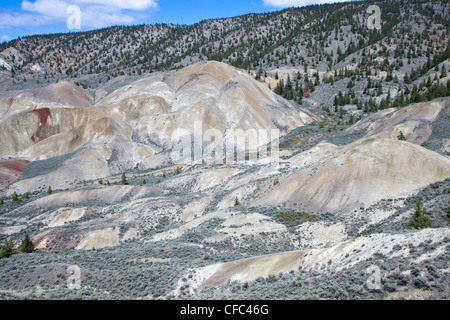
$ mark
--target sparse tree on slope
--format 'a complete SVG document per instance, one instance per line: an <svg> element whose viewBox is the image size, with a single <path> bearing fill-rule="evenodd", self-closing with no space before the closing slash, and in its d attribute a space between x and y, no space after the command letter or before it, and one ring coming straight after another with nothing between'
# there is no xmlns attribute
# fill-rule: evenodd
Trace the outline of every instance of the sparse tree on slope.
<svg viewBox="0 0 450 320"><path fill-rule="evenodd" d="M30 253L34 251L34 245L29 236L28 233L25 236L24 240L22 242L20 251L24 253Z"/></svg>
<svg viewBox="0 0 450 320"><path fill-rule="evenodd" d="M125 174L122 174L121 181L123 185L127 185L129 184L128 182Z"/></svg>
<svg viewBox="0 0 450 320"><path fill-rule="evenodd" d="M7 258L16 253L17 253L14 242L11 240L5 240L5 244L1 246L0 251L0 259L3 258Z"/></svg>
<svg viewBox="0 0 450 320"><path fill-rule="evenodd" d="M412 216L412 218L407 224L408 227L414 229L419 229L430 228L434 225L433 224L429 216L426 215L424 210L422 201L420 200L419 200L415 203L414 208L414 212Z"/></svg>

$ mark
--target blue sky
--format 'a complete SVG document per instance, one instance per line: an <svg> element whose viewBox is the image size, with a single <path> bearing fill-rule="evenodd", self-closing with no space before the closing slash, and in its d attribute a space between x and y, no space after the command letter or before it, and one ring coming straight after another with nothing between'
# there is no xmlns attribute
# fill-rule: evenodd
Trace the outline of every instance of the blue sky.
<svg viewBox="0 0 450 320"><path fill-rule="evenodd" d="M292 6L301 6L319 3L339 2L347 0L229 0L225 1L209 0L7 0L0 2L0 43L21 36L29 35L89 30L116 25L130 25L159 23L192 24L205 19L231 17L249 13L260 13L269 12Z"/></svg>

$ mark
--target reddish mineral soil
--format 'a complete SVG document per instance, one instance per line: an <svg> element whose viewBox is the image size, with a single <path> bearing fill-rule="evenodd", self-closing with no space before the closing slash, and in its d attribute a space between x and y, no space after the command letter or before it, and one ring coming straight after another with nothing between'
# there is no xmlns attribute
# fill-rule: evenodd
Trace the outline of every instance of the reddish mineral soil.
<svg viewBox="0 0 450 320"><path fill-rule="evenodd" d="M2 188L13 182L17 180L30 162L30 161L19 159L14 160L0 161L0 188Z"/></svg>
<svg viewBox="0 0 450 320"><path fill-rule="evenodd" d="M50 127L48 125L48 120L52 118L51 113L49 108L45 108L41 109L37 109L32 111L38 118L38 129L37 131L31 138L34 143L37 143L45 139L50 135L49 132Z"/></svg>

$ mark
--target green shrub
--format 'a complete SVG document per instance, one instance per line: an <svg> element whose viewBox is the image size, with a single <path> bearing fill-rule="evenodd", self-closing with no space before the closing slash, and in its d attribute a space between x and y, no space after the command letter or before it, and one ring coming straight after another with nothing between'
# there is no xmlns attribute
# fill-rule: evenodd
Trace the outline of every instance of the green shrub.
<svg viewBox="0 0 450 320"><path fill-rule="evenodd" d="M15 191L12 197L13 204L14 203L21 202L21 199L20 201L19 197Z"/></svg>
<svg viewBox="0 0 450 320"><path fill-rule="evenodd" d="M368 236L372 234L373 233L372 229L367 229L369 230L365 230L362 232L357 234L358 237L363 236Z"/></svg>
<svg viewBox="0 0 450 320"><path fill-rule="evenodd" d="M402 141L406 141L407 140L405 136L404 135L403 131L400 131L399 135L397 136L398 140Z"/></svg>
<svg viewBox="0 0 450 320"><path fill-rule="evenodd" d="M289 211L287 212L281 213L277 213L277 217L282 223L287 225L288 226L294 227L304 222L309 221L317 220L319 217L315 215L304 212L304 211L296 213L294 212Z"/></svg>

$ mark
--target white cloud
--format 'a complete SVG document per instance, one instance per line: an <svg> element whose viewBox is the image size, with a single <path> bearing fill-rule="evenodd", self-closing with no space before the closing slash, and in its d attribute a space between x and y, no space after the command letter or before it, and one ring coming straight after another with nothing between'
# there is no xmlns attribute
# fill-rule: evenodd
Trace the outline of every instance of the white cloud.
<svg viewBox="0 0 450 320"><path fill-rule="evenodd" d="M263 0L264 5L269 6L281 8L294 7L300 7L313 4L321 4L330 3L343 2L352 1L350 0Z"/></svg>
<svg viewBox="0 0 450 320"><path fill-rule="evenodd" d="M41 26L65 22L69 17L66 10L71 5L78 5L81 10L81 22L82 28L100 28L115 25L122 25L135 23L151 11L158 8L157 0L37 0L33 1L29 0L22 0L21 11L10 14L0 14L0 28ZM132 15L129 11L133 11Z"/></svg>
<svg viewBox="0 0 450 320"><path fill-rule="evenodd" d="M145 10L152 8L156 8L158 5L156 0L76 0L76 2L88 4L93 4L110 7L114 7L120 9L124 9L140 11Z"/></svg>
<svg viewBox="0 0 450 320"><path fill-rule="evenodd" d="M0 14L0 28L18 27L25 26L37 26L44 25L50 22L50 20L44 17L38 15L30 14L15 13L11 14Z"/></svg>
<svg viewBox="0 0 450 320"><path fill-rule="evenodd" d="M12 40L6 35L2 35L4 36L0 37L0 43L6 42Z"/></svg>
<svg viewBox="0 0 450 320"><path fill-rule="evenodd" d="M115 25L123 25L132 24L137 21L135 17L130 15L125 14L119 10L113 8L103 7L97 7L91 6L84 9L82 8L81 16L81 20L82 26L86 26L94 28L101 28L110 26Z"/></svg>
<svg viewBox="0 0 450 320"><path fill-rule="evenodd" d="M33 12L53 18L59 18L65 15L68 4L64 1L58 0L39 0L32 2L26 0L22 2L22 11Z"/></svg>

